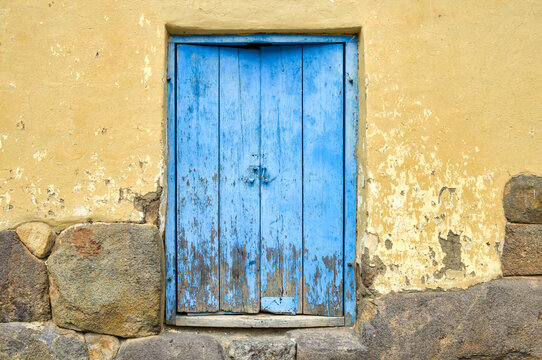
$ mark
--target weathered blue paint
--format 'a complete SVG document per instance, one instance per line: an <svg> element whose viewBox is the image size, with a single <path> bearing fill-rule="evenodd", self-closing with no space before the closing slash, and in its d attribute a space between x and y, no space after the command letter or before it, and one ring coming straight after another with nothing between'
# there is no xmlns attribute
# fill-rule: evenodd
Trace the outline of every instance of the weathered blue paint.
<svg viewBox="0 0 542 360"><path fill-rule="evenodd" d="M344 292L344 313L346 325L351 325L355 322L356 310L355 271L356 251L356 222L357 200L358 146L358 119L359 115L358 82L358 49L357 40L344 43L344 62L345 66L344 79L344 157L345 164L344 173Z"/></svg>
<svg viewBox="0 0 542 360"><path fill-rule="evenodd" d="M171 42L181 44L195 44L218 45L238 45L257 44L284 45L307 44L340 43L357 43L357 35L310 35L288 34L255 34L251 35L190 35L186 36L180 35L171 36Z"/></svg>
<svg viewBox="0 0 542 360"><path fill-rule="evenodd" d="M176 251L176 155L176 131L175 98L176 70L175 66L176 58L176 44L170 42L168 50L168 62L167 85L168 102L167 123L168 158L167 169L167 205L165 235L165 261L166 273L165 290L166 294L165 315L166 322L170 324L174 322L177 311L177 283L176 278L177 274Z"/></svg>
<svg viewBox="0 0 542 360"><path fill-rule="evenodd" d="M261 100L262 106L261 119L262 125L261 146L262 162L267 170L265 175L274 181L262 181L261 202L261 247L262 251L261 268L261 297L292 297L297 303L292 312L302 313L301 289L302 267L302 87L302 55L301 46L295 46L283 46L261 47L262 65L261 71L262 81ZM262 299L262 310L265 308Z"/></svg>
<svg viewBox="0 0 542 360"><path fill-rule="evenodd" d="M284 296L280 297L261 297L261 307L262 311L274 313L279 314L295 314L297 310L299 301L297 297L288 297Z"/></svg>
<svg viewBox="0 0 542 360"><path fill-rule="evenodd" d="M260 89L260 50L220 47L220 149L216 149L220 154L220 310L234 312L258 313L260 309L259 287L260 283L259 271L260 265L259 200L260 180L253 183L243 181L243 177L250 176L253 172L249 165L259 165L260 105L259 97Z"/></svg>
<svg viewBox="0 0 542 360"><path fill-rule="evenodd" d="M303 45L303 185L304 189L303 216L304 263L303 276L303 312L306 314L338 316L343 314L343 159L343 44L324 44L320 45Z"/></svg>
<svg viewBox="0 0 542 360"><path fill-rule="evenodd" d="M168 75L171 79L175 79L174 55L175 49L174 44L244 45L251 43L286 44L337 44L344 45L344 70L342 75L344 103L343 125L344 137L344 174L343 191L345 195L343 200L344 208L343 230L344 229L343 260L338 266L343 268L344 284L343 295L344 313L346 325L351 325L355 319L355 281L354 268L356 241L355 233L356 223L356 202L357 146L358 116L357 37L353 36L284 35L275 34L265 35L229 36L173 36L170 42ZM170 160L174 159L171 155L168 159L168 210L166 228L166 263L167 267L166 290L166 320L171 324L176 311L175 303L176 299L175 283L175 277L169 280L170 276L176 272L174 259L177 255L175 249L175 234L180 230L175 228L175 212L180 206L173 201L175 195L172 190L175 189L175 164ZM169 154L174 154L179 147L180 138L175 141L175 134L176 111L175 97L179 98L180 93L175 94L175 88L168 84L168 138ZM261 185L263 190L268 189L275 184L279 176L273 174L273 167L263 162L257 171L262 175L263 170L267 170ZM262 97L262 115L267 102ZM179 293L178 303L183 302L180 298L186 295ZM266 301L262 292L262 309ZM186 71L187 69L179 65L177 69ZM262 81L262 90L266 88L266 82ZM253 187L260 186L256 178ZM208 308L200 312L217 311ZM299 307L299 298L303 295L299 294L296 300ZM188 270L179 269L179 275ZM322 295L326 290L314 293ZM311 266L306 259L309 272ZM177 116L181 125L181 117ZM198 289L193 288L196 294ZM262 192L262 202L264 196Z"/></svg>
<svg viewBox="0 0 542 360"><path fill-rule="evenodd" d="M218 203L218 118L219 114L218 99L219 54L217 47L186 45L178 45L177 56L177 188L178 223L177 227L178 287L178 312L217 311L219 307L219 282Z"/></svg>

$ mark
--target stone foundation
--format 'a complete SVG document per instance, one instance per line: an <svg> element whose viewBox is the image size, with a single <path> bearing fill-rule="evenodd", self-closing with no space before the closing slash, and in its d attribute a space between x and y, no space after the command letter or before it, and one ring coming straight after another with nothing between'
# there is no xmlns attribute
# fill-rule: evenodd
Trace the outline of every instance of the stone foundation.
<svg viewBox="0 0 542 360"><path fill-rule="evenodd" d="M360 322L356 330L337 328L271 331L254 330L250 331L194 330L167 328L157 335L135 339L127 339L63 329L51 323L0 323L0 359L238 359L468 359L542 359L542 277L517 277L497 280L475 286L467 290L443 292L417 293L391 295L367 301L362 315L366 320Z"/></svg>
<svg viewBox="0 0 542 360"><path fill-rule="evenodd" d="M508 277L476 285L465 290L392 294L378 297L367 290L359 300L358 320L354 328L338 328L283 330L214 330L163 328L162 306L163 302L164 252L158 229L151 224L105 223L73 225L57 235L45 225L38 223L24 224L15 231L0 231L0 359L312 359L542 359L542 226L541 211L542 178L518 175L505 188L504 207L508 221L502 257L503 274Z"/></svg>
<svg viewBox="0 0 542 360"><path fill-rule="evenodd" d="M531 175L519 175L511 179L505 186L503 203L505 215L508 221L506 228L502 259L503 276L532 275L542 275L542 177Z"/></svg>
<svg viewBox="0 0 542 360"><path fill-rule="evenodd" d="M360 341L368 348L367 359L542 359L542 277L527 277L501 279L478 285L463 291L400 294L387 296L366 303L366 312L374 315L371 319L361 323Z"/></svg>

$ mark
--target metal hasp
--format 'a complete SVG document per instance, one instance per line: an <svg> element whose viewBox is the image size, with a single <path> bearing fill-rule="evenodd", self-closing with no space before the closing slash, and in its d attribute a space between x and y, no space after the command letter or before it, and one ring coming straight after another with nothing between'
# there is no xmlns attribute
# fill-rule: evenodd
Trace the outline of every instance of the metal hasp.
<svg viewBox="0 0 542 360"><path fill-rule="evenodd" d="M268 176L267 169L266 167L261 167L260 172L260 178L264 184L268 184L275 180L277 178L271 178Z"/></svg>
<svg viewBox="0 0 542 360"><path fill-rule="evenodd" d="M247 170L249 174L247 177L242 177L242 181L250 185L254 184L256 178L260 179L264 184L268 184L272 182L276 178L271 178L268 176L267 169L265 166L257 165L250 165L247 169Z"/></svg>
<svg viewBox="0 0 542 360"><path fill-rule="evenodd" d="M258 165L250 165L247 169L248 173L249 173L248 177L244 177L243 176L242 181L250 185L254 184L256 178L259 178L260 168L260 166Z"/></svg>

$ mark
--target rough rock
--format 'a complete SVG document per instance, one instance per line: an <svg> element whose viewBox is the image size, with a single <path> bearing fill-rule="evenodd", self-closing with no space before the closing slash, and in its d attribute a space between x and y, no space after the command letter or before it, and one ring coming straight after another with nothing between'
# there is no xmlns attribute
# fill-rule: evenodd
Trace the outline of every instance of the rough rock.
<svg viewBox="0 0 542 360"><path fill-rule="evenodd" d="M88 333L84 335L87 346L90 360L110 360L114 358L118 351L119 347L119 341L116 337L107 335L97 334L92 333Z"/></svg>
<svg viewBox="0 0 542 360"><path fill-rule="evenodd" d="M88 353L83 336L73 331L57 328L51 323L44 324L34 323L6 323L0 325L0 360L14 359L37 360L79 360L88 359Z"/></svg>
<svg viewBox="0 0 542 360"><path fill-rule="evenodd" d="M506 225L506 233L502 256L501 260L502 264L503 275L507 276L520 275L542 275L542 225L522 224L509 224Z"/></svg>
<svg viewBox="0 0 542 360"><path fill-rule="evenodd" d="M45 264L30 253L19 240L15 231L0 231L0 322L18 322L45 321L51 318L49 299L47 271Z"/></svg>
<svg viewBox="0 0 542 360"><path fill-rule="evenodd" d="M224 359L222 347L213 337L205 335L190 333L163 332L162 334L145 338L135 339L130 339L122 344L117 356L116 360L146 360L151 359L172 360L176 359L191 360L215 360Z"/></svg>
<svg viewBox="0 0 542 360"><path fill-rule="evenodd" d="M152 224L158 227L159 225L159 215L160 205L160 201L159 199L151 202L145 209L145 223Z"/></svg>
<svg viewBox="0 0 542 360"><path fill-rule="evenodd" d="M531 175L520 175L514 177L505 185L503 201L505 215L509 222L516 223L542 224L542 177Z"/></svg>
<svg viewBox="0 0 542 360"><path fill-rule="evenodd" d="M288 331L287 335L297 344L297 360L347 360L354 359L358 360L364 358L367 349L360 343L359 339L355 337L353 332L348 329L324 329L308 329Z"/></svg>
<svg viewBox="0 0 542 360"><path fill-rule="evenodd" d="M70 227L60 234L47 262L51 286L50 292L53 318L57 325L71 329L127 337L148 336L159 332L162 327L160 318L163 265L163 256L162 243L156 227L151 225L123 224L84 224Z"/></svg>
<svg viewBox="0 0 542 360"><path fill-rule="evenodd" d="M295 360L296 356L296 350L295 343L286 337L257 337L233 340L228 347L228 355L230 359L241 360Z"/></svg>
<svg viewBox="0 0 542 360"><path fill-rule="evenodd" d="M542 280L542 276L529 278L507 278L478 285L462 291L399 294L386 296L373 301L377 307L376 315L371 319L361 323L361 341L368 349L366 359L542 359Z"/></svg>
<svg viewBox="0 0 542 360"><path fill-rule="evenodd" d="M16 231L20 239L25 245L36 257L41 258L48 256L54 244L56 234L48 225L40 222L31 222L20 225L16 230Z"/></svg>
<svg viewBox="0 0 542 360"><path fill-rule="evenodd" d="M134 207L138 210L144 213L144 219L145 223L154 225L159 226L159 214L160 202L163 189L161 186L158 186L156 191L147 193L143 195L139 195L135 196L134 201Z"/></svg>

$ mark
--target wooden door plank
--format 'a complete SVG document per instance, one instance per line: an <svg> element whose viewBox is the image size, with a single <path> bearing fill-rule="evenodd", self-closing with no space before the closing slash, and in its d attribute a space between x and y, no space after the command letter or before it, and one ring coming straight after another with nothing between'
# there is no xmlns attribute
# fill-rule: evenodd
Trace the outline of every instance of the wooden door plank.
<svg viewBox="0 0 542 360"><path fill-rule="evenodd" d="M260 184L255 173L248 169L250 165L259 166L260 100L260 50L222 47L220 53L220 237L220 310L234 312L256 313L260 310L259 284L260 250L259 217L259 190Z"/></svg>
<svg viewBox="0 0 542 360"><path fill-rule="evenodd" d="M304 249L303 310L304 314L331 315L343 315L343 132L343 44L327 44L325 45L303 45L303 170L304 202L303 209Z"/></svg>
<svg viewBox="0 0 542 360"><path fill-rule="evenodd" d="M302 265L302 90L302 57L301 46L274 46L261 48L262 64L262 88L261 92L262 114L262 127L261 142L262 164L267 170L268 182L262 181L261 204L261 284L262 310L285 313L301 313L302 309L301 293ZM280 298L295 298L295 301L280 301L281 306L270 306L277 301L264 301L267 297L271 299ZM265 304L271 304L268 309Z"/></svg>
<svg viewBox="0 0 542 360"><path fill-rule="evenodd" d="M167 203L165 226L165 269L166 273L165 294L165 322L173 325L177 311L177 216L176 195L177 197L176 180L176 121L176 93L175 89L177 81L176 76L176 60L177 44L170 43L168 49L168 70L167 93L168 104L167 121L167 140L168 144L167 163L167 181L166 185Z"/></svg>
<svg viewBox="0 0 542 360"><path fill-rule="evenodd" d="M218 49L214 47L187 45L179 45L177 52L177 153L178 255L178 293L177 306L179 312L190 312L217 311L219 303L218 268L218 240L217 236L218 220Z"/></svg>
<svg viewBox="0 0 542 360"><path fill-rule="evenodd" d="M355 272L356 250L356 220L357 202L358 196L356 184L358 169L358 122L359 110L358 89L359 85L358 81L358 56L357 39L344 43L345 61L344 67L345 79L344 83L345 87L344 121L345 127L344 133L345 141L344 149L345 159L345 197L344 236L345 240L344 251L344 307L345 325L352 326L356 318L356 293L355 289L356 276ZM360 165L360 185L364 187L361 181L364 179L363 173L363 169ZM364 208L360 206L360 211Z"/></svg>

